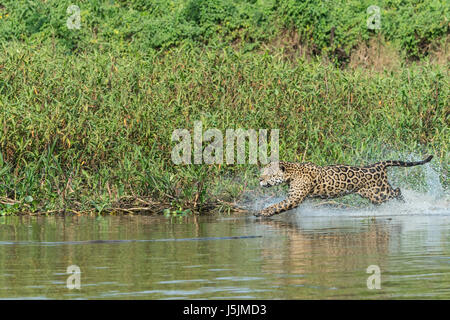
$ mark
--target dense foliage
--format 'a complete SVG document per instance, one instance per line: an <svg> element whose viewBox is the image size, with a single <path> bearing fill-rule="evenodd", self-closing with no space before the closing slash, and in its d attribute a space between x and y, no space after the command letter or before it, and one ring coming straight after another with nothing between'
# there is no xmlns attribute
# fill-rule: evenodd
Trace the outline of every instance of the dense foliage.
<svg viewBox="0 0 450 320"><path fill-rule="evenodd" d="M268 40L283 29L295 29L301 36L301 41L312 46L315 53L323 53L337 58L340 63L346 62L351 51L360 42L380 34L388 41L396 42L409 58L416 59L428 55L431 44L446 39L449 32L449 24L450 2L435 0L420 1L414 0L358 1L337 0L333 1L313 0L167 0L92 0L88 1L58 0L38 1L16 0L3 0L0 11L0 39L8 41L14 39L18 39L33 43L52 41L72 51L83 51L94 48L120 47L125 50L141 49L146 52L179 45L183 43L225 45L235 42L243 42L247 50L255 48L262 42ZM74 12L67 13L67 9L72 3L80 7L81 29L68 30L65 22ZM368 20L374 22L375 13L367 9L374 5L379 6L380 29L370 29L367 25Z"/></svg>

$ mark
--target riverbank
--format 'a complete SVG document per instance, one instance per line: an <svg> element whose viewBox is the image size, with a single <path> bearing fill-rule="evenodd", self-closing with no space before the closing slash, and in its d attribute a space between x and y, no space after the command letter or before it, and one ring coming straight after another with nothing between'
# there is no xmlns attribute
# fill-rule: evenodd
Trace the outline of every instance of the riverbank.
<svg viewBox="0 0 450 320"><path fill-rule="evenodd" d="M234 205L261 196L280 195L280 187L263 194L258 185L258 166L250 164L207 164L177 165L172 160L172 133L177 129L186 129L192 136L195 121L201 121L204 131L215 128L225 135L226 129L279 129L280 160L289 161L311 161L321 165L339 163L360 165L387 159L417 160L428 154L434 155L432 165L443 188L448 189L449 81L448 27L439 20L421 28L419 41L401 41L388 29L389 23L404 23L409 11L403 8L397 15L388 15L399 8L389 8L383 11L389 18L380 32L361 30L360 37L337 28L334 38L318 36L328 24L306 33L308 26L289 23L301 11L288 1L277 8L268 7L260 12L263 22L253 29L238 12L259 12L258 5L251 4L217 13L217 20L208 20L212 13L202 7L209 3L192 1L171 12L170 17L156 19L131 32L130 24L112 25L120 12L126 21L138 21L150 10L134 3L131 9L122 4L104 4L100 9L89 3L81 11L81 30L68 30L64 22L65 7L52 2L36 4L6 1L1 9L0 38L2 42L0 57L0 214L160 213L170 215L211 212L230 212L237 209ZM422 169L399 170L395 178L398 183L420 191L426 188ZM438 16L446 7L429 9L423 11ZM191 37L179 30L196 25ZM163 28L164 22L178 20L172 29ZM284 22L272 20L274 12L281 13ZM350 16L358 8L353 4L344 11ZM327 14L336 23L341 20L328 9ZM264 38L247 37L265 30ZM365 8L358 17L365 23ZM203 15L194 17L187 14L199 11ZM410 35L408 30L402 30L405 39ZM343 203L359 201L343 199Z"/></svg>
<svg viewBox="0 0 450 320"><path fill-rule="evenodd" d="M233 202L248 190L257 189L258 168L254 165L175 165L171 158L171 151L175 144L170 138L175 129L186 129L192 134L195 120L201 121L204 129L215 128L225 133L226 129L280 129L280 159L291 161L311 161L320 164L341 163L358 164L411 154L417 158L425 154L435 154L435 165L442 168L441 181L447 187L448 149L448 114L449 78L444 66L424 62L401 68L394 72L381 72L360 68L343 70L322 61L286 60L282 53L247 53L225 49L178 48L150 57L100 53L85 55L65 55L47 46L28 46L13 44L0 55L2 69L0 122L2 126L0 162L1 173L0 194L3 198L2 209L14 213L22 211L49 212L70 209L77 211L95 210L101 212L129 200L170 205L177 210L202 211L203 207L219 201ZM404 172L406 180L415 182Z"/></svg>

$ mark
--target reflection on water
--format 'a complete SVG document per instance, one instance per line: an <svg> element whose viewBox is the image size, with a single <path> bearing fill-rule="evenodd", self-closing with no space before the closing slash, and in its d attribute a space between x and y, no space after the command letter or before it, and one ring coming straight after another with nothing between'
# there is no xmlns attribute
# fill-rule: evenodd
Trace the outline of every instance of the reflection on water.
<svg viewBox="0 0 450 320"><path fill-rule="evenodd" d="M65 299L87 298L106 299L188 299L197 298L220 299L311 299L450 298L450 212L444 210L432 215L383 215L378 216L330 215L304 215L289 213L270 220L261 220L246 216L228 216L173 218L139 216L113 217L0 217L0 298ZM371 274L366 273L368 265L378 265L381 270L381 290L368 290L367 279ZM69 290L66 285L69 275L66 271L71 264L81 268L81 290ZM109 242L109 240L162 240L166 241L143 241ZM204 241L191 241L200 237Z"/></svg>

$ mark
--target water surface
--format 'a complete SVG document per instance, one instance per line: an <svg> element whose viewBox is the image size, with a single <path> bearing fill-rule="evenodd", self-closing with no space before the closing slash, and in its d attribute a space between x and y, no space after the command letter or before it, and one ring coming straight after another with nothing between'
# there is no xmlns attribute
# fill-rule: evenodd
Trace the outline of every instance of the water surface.
<svg viewBox="0 0 450 320"><path fill-rule="evenodd" d="M320 299L409 299L450 298L450 212L446 206L406 213L393 207L364 211L318 209L302 206L301 214L295 211L265 221L247 215L174 218L157 216L59 217L0 217L0 298L53 299ZM77 265L81 271L80 281L81 289L67 289L67 267ZM380 267L381 289L368 289L367 280L370 275L366 271L371 264Z"/></svg>

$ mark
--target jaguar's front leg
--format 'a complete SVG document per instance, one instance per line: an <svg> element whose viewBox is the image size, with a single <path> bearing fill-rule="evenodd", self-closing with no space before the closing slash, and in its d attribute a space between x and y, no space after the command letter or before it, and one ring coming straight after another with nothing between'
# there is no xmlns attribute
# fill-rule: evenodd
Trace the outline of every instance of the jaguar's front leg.
<svg viewBox="0 0 450 320"><path fill-rule="evenodd" d="M270 206L256 213L255 212L255 216L260 217L258 216L269 217L291 209L298 206L301 202L304 199L288 198L276 204Z"/></svg>
<svg viewBox="0 0 450 320"><path fill-rule="evenodd" d="M255 213L255 216L269 217L291 209L296 207L305 199L309 192L311 188L311 184L307 181L295 181L290 187L288 198L284 200L277 204L272 205L264 209L259 212Z"/></svg>
<svg viewBox="0 0 450 320"><path fill-rule="evenodd" d="M259 212L255 213L255 216L269 217L291 209L297 207L306 197L309 193L312 187L311 179L299 178L301 179L295 179L290 182L289 189L288 197L284 200L277 204L272 205L264 209Z"/></svg>

